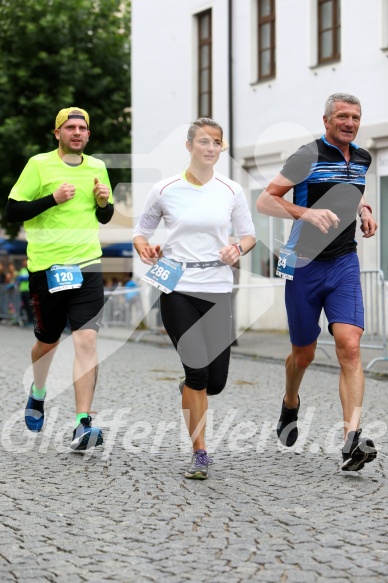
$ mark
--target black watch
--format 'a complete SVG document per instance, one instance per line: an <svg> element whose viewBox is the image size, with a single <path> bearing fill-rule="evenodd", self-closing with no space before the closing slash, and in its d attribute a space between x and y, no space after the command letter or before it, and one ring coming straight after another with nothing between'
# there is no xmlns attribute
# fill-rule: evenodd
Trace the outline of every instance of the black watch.
<svg viewBox="0 0 388 583"><path fill-rule="evenodd" d="M240 253L240 256L244 255L244 251L241 245L239 244L237 244L237 247Z"/></svg>

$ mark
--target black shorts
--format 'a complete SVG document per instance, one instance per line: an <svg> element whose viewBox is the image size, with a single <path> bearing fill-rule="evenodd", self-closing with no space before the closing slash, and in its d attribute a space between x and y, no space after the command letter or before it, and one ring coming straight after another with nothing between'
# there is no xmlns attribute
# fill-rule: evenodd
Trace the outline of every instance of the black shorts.
<svg viewBox="0 0 388 583"><path fill-rule="evenodd" d="M186 385L190 388L196 390L206 390L209 395L219 394L225 386L227 380L230 357L231 329L232 316L231 305L231 293L187 293L173 292L169 294L162 294L160 300L162 320L168 334L181 359L185 371Z"/></svg>
<svg viewBox="0 0 388 583"><path fill-rule="evenodd" d="M98 331L101 324L102 313L104 304L104 292L102 268L101 264L93 264L81 269L83 277L81 288L59 291L51 294L48 290L46 271L33 272L29 274L29 283L31 299L34 315L34 331L36 338L42 342L50 344L58 341L67 323L72 331L82 329L92 329Z"/></svg>

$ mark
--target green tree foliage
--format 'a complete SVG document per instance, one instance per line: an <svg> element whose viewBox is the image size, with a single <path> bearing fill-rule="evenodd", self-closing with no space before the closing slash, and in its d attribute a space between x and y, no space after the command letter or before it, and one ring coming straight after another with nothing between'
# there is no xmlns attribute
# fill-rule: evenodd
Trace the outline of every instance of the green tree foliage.
<svg viewBox="0 0 388 583"><path fill-rule="evenodd" d="M15 235L20 227L5 224L3 213L9 193L30 156L56 148L58 142L53 138L54 120L59 109L71 106L81 107L89 111L91 138L86 153L130 153L130 1L124 0L0 0L0 205L1 223L11 235ZM108 170L113 186L130 181L130 169Z"/></svg>

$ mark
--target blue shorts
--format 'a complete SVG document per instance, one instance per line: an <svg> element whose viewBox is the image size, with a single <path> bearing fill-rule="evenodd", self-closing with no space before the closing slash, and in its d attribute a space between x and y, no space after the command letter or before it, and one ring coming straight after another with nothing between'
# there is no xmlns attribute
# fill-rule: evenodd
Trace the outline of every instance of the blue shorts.
<svg viewBox="0 0 388 583"><path fill-rule="evenodd" d="M321 331L319 324L320 315L323 308L329 324L329 333L333 323L345 323L364 328L364 315L363 300L360 279L360 267L357 253L352 253L333 259L320 261L298 258L293 280L286 280L285 299L291 343L296 346L308 346L317 339Z"/></svg>

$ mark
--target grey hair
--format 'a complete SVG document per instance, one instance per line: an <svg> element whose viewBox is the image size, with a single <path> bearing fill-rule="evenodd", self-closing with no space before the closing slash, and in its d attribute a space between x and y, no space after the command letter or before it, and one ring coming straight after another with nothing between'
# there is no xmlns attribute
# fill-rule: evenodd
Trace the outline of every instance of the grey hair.
<svg viewBox="0 0 388 583"><path fill-rule="evenodd" d="M198 128L201 128L205 126L211 127L215 128L219 130L221 134L221 142L223 139L223 130L221 126L216 122L210 118L205 117L201 117L191 124L189 127L187 135L187 139L190 144L192 144L194 138L197 132Z"/></svg>
<svg viewBox="0 0 388 583"><path fill-rule="evenodd" d="M359 99L353 95L346 93L336 93L329 96L325 104L325 110L324 115L329 119L333 112L334 104L337 102L344 102L349 104L358 105L360 108L360 114L361 112L361 104Z"/></svg>

